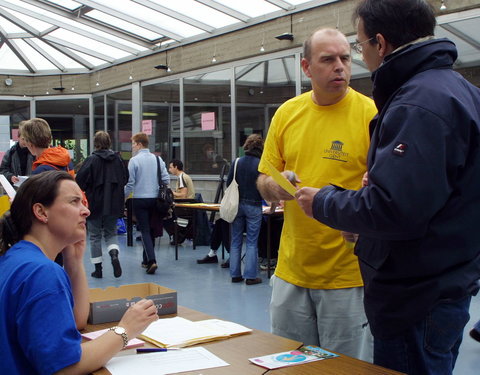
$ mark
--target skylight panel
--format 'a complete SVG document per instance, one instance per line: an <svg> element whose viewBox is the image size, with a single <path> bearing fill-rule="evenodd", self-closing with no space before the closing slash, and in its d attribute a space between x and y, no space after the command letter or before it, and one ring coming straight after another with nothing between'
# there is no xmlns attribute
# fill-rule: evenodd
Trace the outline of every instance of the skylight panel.
<svg viewBox="0 0 480 375"><path fill-rule="evenodd" d="M66 8L70 10L74 10L80 7L82 5L74 1L68 0L48 0L48 2L54 4L54 5L58 5L62 7Z"/></svg>
<svg viewBox="0 0 480 375"><path fill-rule="evenodd" d="M262 0L215 0L219 3L233 9L250 17L256 17L261 16L267 13L277 12L282 9L272 4Z"/></svg>
<svg viewBox="0 0 480 375"><path fill-rule="evenodd" d="M165 7L212 26L216 28L221 28L238 22L237 19L216 10L193 0L171 1L173 0L150 0L151 2L156 3Z"/></svg>
<svg viewBox="0 0 480 375"><path fill-rule="evenodd" d="M105 23L139 36L146 39L151 40L162 38L164 36L157 33L152 32L147 29L122 20L102 12L95 10L91 10L93 11L88 12L88 17L101 21Z"/></svg>

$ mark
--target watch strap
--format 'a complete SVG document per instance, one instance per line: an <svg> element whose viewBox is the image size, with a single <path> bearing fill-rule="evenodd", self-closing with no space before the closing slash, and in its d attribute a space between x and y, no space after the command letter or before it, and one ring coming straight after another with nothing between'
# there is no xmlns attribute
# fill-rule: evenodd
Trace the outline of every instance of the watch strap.
<svg viewBox="0 0 480 375"><path fill-rule="evenodd" d="M121 336L123 340L123 345L122 349L124 349L128 344L128 337L126 333L124 328L122 327L114 326L108 329L112 331L116 334ZM118 328L122 328L123 330L123 332L121 333L117 332L116 329Z"/></svg>

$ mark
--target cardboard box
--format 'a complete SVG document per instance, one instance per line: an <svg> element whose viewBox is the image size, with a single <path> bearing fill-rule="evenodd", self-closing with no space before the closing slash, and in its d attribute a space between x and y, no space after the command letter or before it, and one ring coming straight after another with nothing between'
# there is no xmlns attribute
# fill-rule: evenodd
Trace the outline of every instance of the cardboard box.
<svg viewBox="0 0 480 375"><path fill-rule="evenodd" d="M143 283L139 284L124 285L119 287L109 287L105 289L98 288L90 289L90 310L88 322L94 324L119 321L125 312L131 305L144 298L153 300L158 310L158 315L173 314L177 312L177 293L175 290L152 283Z"/></svg>

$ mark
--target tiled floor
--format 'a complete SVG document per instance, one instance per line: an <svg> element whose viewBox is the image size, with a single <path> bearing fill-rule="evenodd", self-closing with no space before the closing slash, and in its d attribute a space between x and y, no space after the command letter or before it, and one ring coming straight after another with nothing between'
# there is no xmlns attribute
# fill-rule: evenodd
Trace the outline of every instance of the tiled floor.
<svg viewBox="0 0 480 375"><path fill-rule="evenodd" d="M120 236L121 250L120 259L123 270L123 275L117 279L113 277L113 271L107 255L104 265L103 278L98 280L88 276L90 287L104 287L135 283L152 282L177 290L179 304L224 319L233 321L252 328L269 331L270 327L269 309L270 289L265 271L259 271L259 275L263 280L262 284L248 286L243 283L231 283L229 269L222 269L219 264L206 264L198 265L195 260L204 256L208 251L208 247L199 247L195 250L188 244L179 247L179 260L175 261L174 247L169 245L166 237L157 243L156 248L157 263L159 267L155 275L147 275L144 269L140 267L141 257L141 242L135 242L133 247L126 247L126 236ZM478 375L480 371L480 344L469 337L468 332L480 315L480 295L473 298L470 311L471 319L466 328L464 337L454 375ZM89 260L89 253L87 252L85 262L88 275L93 271L93 266Z"/></svg>

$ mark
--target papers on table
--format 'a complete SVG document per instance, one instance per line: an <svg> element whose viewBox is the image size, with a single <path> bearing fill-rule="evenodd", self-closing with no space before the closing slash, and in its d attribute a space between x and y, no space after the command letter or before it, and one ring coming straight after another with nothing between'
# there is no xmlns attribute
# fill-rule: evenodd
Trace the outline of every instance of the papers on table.
<svg viewBox="0 0 480 375"><path fill-rule="evenodd" d="M338 357L338 355L327 351L317 346L312 345L308 345L292 351L273 354L265 356L251 358L248 360L259 366L269 369L273 369L321 360L331 358Z"/></svg>
<svg viewBox="0 0 480 375"><path fill-rule="evenodd" d="M218 367L228 366L229 364L202 347L195 347L186 349L155 353L127 355L112 358L105 366L112 375L128 375L140 373L143 375L160 375Z"/></svg>
<svg viewBox="0 0 480 375"><path fill-rule="evenodd" d="M28 176L17 176L19 180L18 182L14 183L14 185L12 186L19 187L20 187L22 183L28 179Z"/></svg>
<svg viewBox="0 0 480 375"><path fill-rule="evenodd" d="M108 329L103 329L96 331L87 333L83 333L82 335L85 339L92 340L102 335L108 331ZM142 340L136 338L132 338L134 339L129 340L127 346L123 349L129 349L144 346L145 342Z"/></svg>
<svg viewBox="0 0 480 375"><path fill-rule="evenodd" d="M253 330L238 324L226 321L216 319L212 319L194 322L180 317L160 319L150 324L144 332L139 337L160 347L184 347L200 343L229 338L229 337L250 332Z"/></svg>

